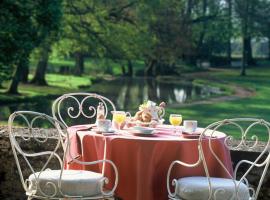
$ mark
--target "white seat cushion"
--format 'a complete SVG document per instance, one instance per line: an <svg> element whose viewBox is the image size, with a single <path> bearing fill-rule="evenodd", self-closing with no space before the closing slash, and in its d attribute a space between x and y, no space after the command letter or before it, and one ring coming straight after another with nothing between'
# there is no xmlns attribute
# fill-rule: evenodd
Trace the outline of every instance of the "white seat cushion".
<svg viewBox="0 0 270 200"><path fill-rule="evenodd" d="M209 196L209 183L206 177L187 177L183 178L178 179L178 185L176 189L176 192L179 197L186 200L207 200ZM244 183L237 181L235 181L236 185L240 183L238 191L238 195L239 199L235 198L232 198L235 192L235 185L232 179L218 178L210 178L213 194L214 195L216 190L217 192L215 200L249 200L250 198L249 191L247 187ZM217 190L221 190L219 189L224 189L224 191L217 191ZM214 199L214 196L212 196L212 199Z"/></svg>
<svg viewBox="0 0 270 200"><path fill-rule="evenodd" d="M77 170L63 170L61 185L61 190L63 194L73 196L95 196L101 194L100 187L102 178L103 178L102 174L89 171ZM30 183L29 190L37 190L36 195L43 196L38 187L36 187L36 176L39 181L39 185L42 191L47 195L54 195L55 189L51 186L46 187L46 183L50 182L55 184L58 189L58 182L60 175L61 170L46 170L41 173L39 172L30 175L29 178ZM56 197L60 197L62 196L57 188L57 193ZM38 177L39 173L41 175Z"/></svg>

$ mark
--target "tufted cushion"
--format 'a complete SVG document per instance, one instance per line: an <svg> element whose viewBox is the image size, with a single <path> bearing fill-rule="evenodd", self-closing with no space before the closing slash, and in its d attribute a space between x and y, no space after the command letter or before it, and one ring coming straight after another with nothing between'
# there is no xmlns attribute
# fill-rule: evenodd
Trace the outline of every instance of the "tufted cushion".
<svg viewBox="0 0 270 200"><path fill-rule="evenodd" d="M100 185L103 178L102 174L89 171L75 170L64 170L62 176L61 186L63 194L73 196L94 196L100 194ZM58 181L60 177L60 170L47 170L42 172L38 179L39 179L40 185L41 190L47 195L52 195L55 191L53 187L46 187L45 184L49 182L54 183L58 188ZM30 183L29 190L36 190L36 181L35 174L38 178L39 172L30 175L29 178ZM38 188L35 194L38 195L43 196ZM59 189L57 189L57 197L60 197Z"/></svg>
<svg viewBox="0 0 270 200"><path fill-rule="evenodd" d="M186 200L207 200L209 196L209 183L206 177L187 177L183 178L178 179L178 185L176 189L176 192L179 197ZM216 200L233 200L238 198L231 198L235 191L235 187L234 183L232 179L218 178L210 178L212 189L214 194L217 189L221 189L221 188L225 190L225 192L221 191L217 192L216 196ZM240 184L239 188L238 193L239 200L249 200L250 198L249 191L247 187L244 183L237 181L236 180L236 185Z"/></svg>

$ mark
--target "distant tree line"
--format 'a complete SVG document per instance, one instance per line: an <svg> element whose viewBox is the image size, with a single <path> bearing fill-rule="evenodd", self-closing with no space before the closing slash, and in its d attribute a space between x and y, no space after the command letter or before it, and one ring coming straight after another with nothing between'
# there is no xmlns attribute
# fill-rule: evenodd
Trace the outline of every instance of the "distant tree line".
<svg viewBox="0 0 270 200"><path fill-rule="evenodd" d="M18 93L18 85L20 81L41 85L47 85L45 77L49 58L52 49L60 54L72 56L75 60L75 74L81 76L84 72L84 62L86 57L99 58L108 58L119 64L124 75L131 77L134 73L133 64L134 60L143 60L145 65L144 70L145 76L156 76L162 74L177 74L176 69L180 60L188 65L195 65L198 61L207 60L212 60L219 55L223 55L228 66L231 62L232 56L231 39L236 38L242 38L242 62L241 75L246 75L246 66L256 64L252 54L251 38L262 37L268 38L270 50L270 0L80 0L76 1L72 0L38 0L34 1L28 0L1 0L0 8L0 84L4 81L12 79L8 91L10 93ZM39 60L32 80L28 80L29 68L29 55L34 52Z"/></svg>

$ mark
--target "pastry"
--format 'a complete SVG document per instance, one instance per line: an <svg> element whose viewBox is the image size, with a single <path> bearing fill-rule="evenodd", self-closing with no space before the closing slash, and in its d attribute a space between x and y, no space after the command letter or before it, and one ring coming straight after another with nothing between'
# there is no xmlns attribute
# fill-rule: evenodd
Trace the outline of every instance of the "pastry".
<svg viewBox="0 0 270 200"><path fill-rule="evenodd" d="M150 122L152 118L152 117L151 113L147 111L143 111L142 114L142 121L145 122Z"/></svg>
<svg viewBox="0 0 270 200"><path fill-rule="evenodd" d="M136 113L134 117L134 121L142 121L142 115L143 111L140 111L136 112Z"/></svg>

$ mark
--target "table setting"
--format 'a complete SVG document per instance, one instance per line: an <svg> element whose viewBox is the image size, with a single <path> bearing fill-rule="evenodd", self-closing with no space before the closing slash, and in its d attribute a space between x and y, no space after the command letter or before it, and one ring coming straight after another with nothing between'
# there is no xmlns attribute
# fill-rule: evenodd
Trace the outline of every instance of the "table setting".
<svg viewBox="0 0 270 200"><path fill-rule="evenodd" d="M104 118L102 104L99 104L97 111L97 117L95 125L92 129L93 132L104 135L130 135L144 137L153 137L158 134L166 132L172 136L176 136L192 139L198 138L201 132L196 131L197 127L197 120L184 120L183 125L184 126L180 126L182 122L182 116L179 114L171 114L169 117L169 121L171 125L165 124L164 125L165 119L164 119L166 103L162 102L158 105L154 102L149 100L144 103L140 105L137 111L133 117L129 112L121 111L112 111L112 120Z"/></svg>
<svg viewBox="0 0 270 200"><path fill-rule="evenodd" d="M158 105L154 102L148 101L138 107L138 110L133 117L129 112L123 111L112 111L112 119L105 119L101 103L97 109L97 115L95 124L80 125L69 127L68 131L70 135L70 145L71 157L75 157L87 161L92 161L100 159L108 159L113 161L116 165L119 171L119 184L116 190L116 195L124 200L139 200L143 199L154 200L162 200L167 198L166 181L166 176L169 166L173 160L181 160L187 162L195 162L198 158L198 141L200 136L204 129L199 127L197 120L184 120L181 127L182 119L181 114L171 114L169 117L170 124L166 123L164 117L166 104L163 102ZM232 164L230 158L230 154L223 142L226 134L219 132L213 140L213 148L218 150L219 157L223 160L229 171L232 171ZM180 167L177 170L172 172L173 176L179 177L197 175L203 175L204 171L202 166L191 169ZM102 170L102 165L90 166L81 166L71 160L66 165L67 169L89 170L98 172ZM227 173L219 169L217 161L209 158L207 161L211 167L210 174L219 177L226 177ZM110 170L105 170L106 177L113 178Z"/></svg>

